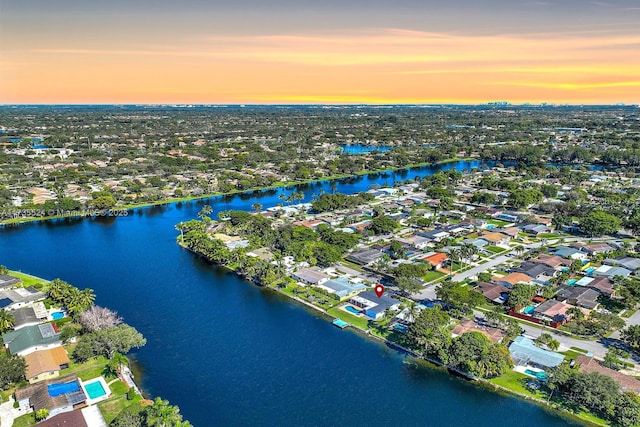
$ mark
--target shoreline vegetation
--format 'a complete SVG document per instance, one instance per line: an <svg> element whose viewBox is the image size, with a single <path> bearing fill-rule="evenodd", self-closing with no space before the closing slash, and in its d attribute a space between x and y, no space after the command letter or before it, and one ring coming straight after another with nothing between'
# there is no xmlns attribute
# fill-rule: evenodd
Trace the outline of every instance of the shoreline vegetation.
<svg viewBox="0 0 640 427"><path fill-rule="evenodd" d="M66 352L70 355L71 362L68 367L61 370L58 379L74 375L85 382L101 376L109 379L108 385L110 394L108 398L95 403L107 424L111 426L137 426L142 427L159 422L166 422L175 427L191 427L190 423L182 418L178 407L159 397L151 399L149 394L144 391L134 379L133 371L136 370L136 360L126 355L126 348L138 348L146 344L146 339L133 328L126 324L111 310L93 305L92 300L89 308L84 310L74 303L65 304L64 309L74 316L52 321L60 328L61 339ZM19 271L6 269L8 274L21 280L21 287L33 287L48 294L46 303L55 304L66 298L64 287L69 291L76 291L80 294L90 294L95 298L91 289L80 290L59 279L49 280ZM100 342L96 334L101 331L118 328L130 335L120 345L115 335L110 338L112 346L121 347L110 357L81 350L84 339L93 342L83 347L93 347ZM43 420L39 411L24 413L13 419L13 426L31 426ZM16 390L29 383L23 381L1 391L0 402L6 401L15 394ZM87 329L90 316L83 318L90 310L99 311L93 321L92 328ZM114 320L113 326L102 329L105 325L100 326L96 324L109 321L109 316ZM71 331L75 333L75 340L69 340ZM78 337L81 328L86 330Z"/></svg>
<svg viewBox="0 0 640 427"><path fill-rule="evenodd" d="M428 367L429 369L446 370L451 374L473 382L483 388L506 395L515 396L534 403L562 417L575 422L579 422L589 426L605 426L609 425L606 421L590 413L583 411L576 413L572 412L556 403L537 397L522 386L519 387L523 390L518 390L514 387L497 383L494 379L486 379L473 376L446 365L440 361L412 350L395 341L377 334L371 327L363 328L353 321L350 314L338 309L327 310L297 296L286 292L273 284L261 286L243 276L233 265L224 265L208 260L217 267L235 274L247 282L259 286L263 289L279 294L321 314L323 318L330 322L337 318L347 322L356 333L362 336L376 341L392 349L415 359L411 362ZM177 236L177 245L197 256L207 259L204 255L188 247L182 240L181 236Z"/></svg>
<svg viewBox="0 0 640 427"><path fill-rule="evenodd" d="M482 162L482 159L468 157L460 158L459 156L434 162L425 162L399 167L386 168L377 170L365 170L352 174L339 174L321 178L283 182L271 186L257 187L244 190L235 190L227 192L217 192L195 196L178 197L163 199L158 201L129 204L119 206L115 206L109 210L105 210L103 216L109 216L108 211L127 212L136 209L173 204L177 203L204 200L216 197L232 196L279 189L320 182L334 181L374 174L378 174L428 167L435 167L451 163L477 160ZM71 218L81 218L90 217L95 215L72 214L70 215L51 215L19 217L0 220L0 226L21 224L32 222ZM95 211L95 209L87 209L86 212L90 212ZM127 216L125 215L112 215L115 216ZM20 212L17 208L16 212Z"/></svg>

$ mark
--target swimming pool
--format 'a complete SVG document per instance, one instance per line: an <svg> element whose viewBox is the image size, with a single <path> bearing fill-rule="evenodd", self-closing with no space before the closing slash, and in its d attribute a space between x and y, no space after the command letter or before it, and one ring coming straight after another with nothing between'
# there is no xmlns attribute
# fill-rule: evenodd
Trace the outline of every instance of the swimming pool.
<svg viewBox="0 0 640 427"><path fill-rule="evenodd" d="M403 334L408 332L408 327L404 325L400 324L395 324L393 327L393 329Z"/></svg>
<svg viewBox="0 0 640 427"><path fill-rule="evenodd" d="M64 318L64 313L59 311L57 312L50 313L53 320L58 320Z"/></svg>
<svg viewBox="0 0 640 427"><path fill-rule="evenodd" d="M538 379L542 381L546 381L547 379L548 378L546 373L542 371L535 371L528 369L524 371L524 373L529 375L534 376Z"/></svg>
<svg viewBox="0 0 640 427"><path fill-rule="evenodd" d="M51 397L56 397L67 393L71 393L79 390L79 384L75 381L64 383L54 383L48 385L48 392Z"/></svg>
<svg viewBox="0 0 640 427"><path fill-rule="evenodd" d="M493 224L487 224L486 226L486 230L487 229L491 230L495 228L495 225Z"/></svg>
<svg viewBox="0 0 640 427"><path fill-rule="evenodd" d="M597 269L594 267L590 267L585 270L586 274L590 275L594 274L592 273Z"/></svg>
<svg viewBox="0 0 640 427"><path fill-rule="evenodd" d="M571 279L566 282L566 283L568 286L572 286L578 281L575 279Z"/></svg>
<svg viewBox="0 0 640 427"><path fill-rule="evenodd" d="M101 381L97 380L90 383L84 383L84 387L90 399L95 399L106 395L107 393L102 385Z"/></svg>
<svg viewBox="0 0 640 427"><path fill-rule="evenodd" d="M358 315L361 314L361 311L351 306L346 306L345 309L346 310L351 313Z"/></svg>
<svg viewBox="0 0 640 427"><path fill-rule="evenodd" d="M534 304L529 306L528 306L522 311L526 314L530 314L529 315L533 313L535 308Z"/></svg>

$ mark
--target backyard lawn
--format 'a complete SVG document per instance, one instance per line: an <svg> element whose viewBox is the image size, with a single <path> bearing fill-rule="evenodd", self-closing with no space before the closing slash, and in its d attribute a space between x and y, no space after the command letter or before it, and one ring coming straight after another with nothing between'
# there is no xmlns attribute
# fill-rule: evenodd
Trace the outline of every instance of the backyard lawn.
<svg viewBox="0 0 640 427"><path fill-rule="evenodd" d="M356 316L349 313L339 308L335 307L328 310L327 313L332 316L340 319L351 324L352 325L357 327L363 330L368 330L368 320L362 317Z"/></svg>
<svg viewBox="0 0 640 427"><path fill-rule="evenodd" d="M25 287L32 286L39 284L45 284L50 282L44 279L33 276L15 271L9 270L9 274L22 280L22 282Z"/></svg>

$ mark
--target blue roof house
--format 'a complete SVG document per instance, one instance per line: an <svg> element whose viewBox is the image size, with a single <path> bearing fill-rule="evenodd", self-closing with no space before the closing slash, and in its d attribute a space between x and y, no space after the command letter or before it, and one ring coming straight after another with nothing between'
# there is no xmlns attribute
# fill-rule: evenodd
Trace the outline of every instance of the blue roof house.
<svg viewBox="0 0 640 427"><path fill-rule="evenodd" d="M564 355L540 348L534 345L532 340L523 336L518 336L509 347L510 354L516 365L525 366L531 366L545 369L558 366L564 359Z"/></svg>
<svg viewBox="0 0 640 427"><path fill-rule="evenodd" d="M341 277L336 279L330 280L317 285L317 287L325 290L331 294L336 295L340 300L351 297L356 295L367 288L365 284L361 283L351 283L347 277Z"/></svg>

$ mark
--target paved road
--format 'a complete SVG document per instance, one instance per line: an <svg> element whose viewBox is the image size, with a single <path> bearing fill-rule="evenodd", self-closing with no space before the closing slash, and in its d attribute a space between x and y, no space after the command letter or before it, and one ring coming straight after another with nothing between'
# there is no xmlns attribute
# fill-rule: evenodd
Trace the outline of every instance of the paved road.
<svg viewBox="0 0 640 427"><path fill-rule="evenodd" d="M462 282L470 277L475 276L496 266L503 263L511 258L504 254L492 259L489 261L471 269L455 275L452 279L453 282Z"/></svg>

